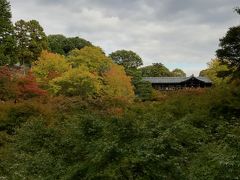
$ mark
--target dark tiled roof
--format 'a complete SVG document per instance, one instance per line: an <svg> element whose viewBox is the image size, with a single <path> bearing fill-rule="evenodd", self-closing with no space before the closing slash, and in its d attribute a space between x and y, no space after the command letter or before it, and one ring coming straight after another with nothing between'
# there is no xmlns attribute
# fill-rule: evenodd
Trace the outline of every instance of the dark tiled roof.
<svg viewBox="0 0 240 180"><path fill-rule="evenodd" d="M205 77L197 77L192 76L188 77L143 77L144 82L145 81L148 81L152 83L152 84L159 83L163 84L166 83L166 84L171 83L180 83L188 80L192 78L195 78L205 83L212 83L212 82L209 78Z"/></svg>

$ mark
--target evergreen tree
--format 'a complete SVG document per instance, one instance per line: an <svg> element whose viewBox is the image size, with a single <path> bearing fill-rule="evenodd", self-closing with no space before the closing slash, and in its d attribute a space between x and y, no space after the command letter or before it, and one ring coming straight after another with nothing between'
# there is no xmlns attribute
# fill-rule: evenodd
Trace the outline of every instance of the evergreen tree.
<svg viewBox="0 0 240 180"><path fill-rule="evenodd" d="M75 49L77 49L79 50L85 47L86 46L92 46L91 42L88 41L84 39L77 37L72 37L68 38L60 34L55 34L57 35L49 35L48 38L48 42L49 50L52 52L64 55L68 55L69 52Z"/></svg>
<svg viewBox="0 0 240 180"><path fill-rule="evenodd" d="M13 64L16 62L15 51L15 41L13 33L13 28L11 20L12 15L11 14L11 8L9 2L6 0L0 0L0 65Z"/></svg>
<svg viewBox="0 0 240 180"><path fill-rule="evenodd" d="M31 65L32 62L37 60L43 50L47 49L47 37L38 21L34 20L29 21L27 22L23 20L22 20L15 22L15 31L17 42L18 56L21 64Z"/></svg>
<svg viewBox="0 0 240 180"><path fill-rule="evenodd" d="M232 27L230 27L226 34L223 38L220 39L219 47L220 47L216 52L216 54L218 58L222 63L227 64L230 70L228 74L228 75L231 74L233 78L239 78L240 76L240 72L239 74L240 68L240 43L239 45L240 39L240 25ZM240 15L240 9L236 7L235 11Z"/></svg>

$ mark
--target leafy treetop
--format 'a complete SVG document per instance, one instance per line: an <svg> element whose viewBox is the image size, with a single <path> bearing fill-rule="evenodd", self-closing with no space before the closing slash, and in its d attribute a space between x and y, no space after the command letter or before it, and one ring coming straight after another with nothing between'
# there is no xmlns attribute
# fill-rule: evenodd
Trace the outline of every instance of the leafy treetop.
<svg viewBox="0 0 240 180"><path fill-rule="evenodd" d="M167 77L171 76L171 73L168 68L167 68L161 63L153 63L152 65L141 68L143 78L144 77Z"/></svg>
<svg viewBox="0 0 240 180"><path fill-rule="evenodd" d="M231 27L224 37L221 40L220 38L220 43L219 45L220 47L221 48L216 51L217 52L217 56L221 61L226 62L229 66L233 67L235 66L239 68L240 68L240 43L239 45L240 39L240 26L235 26L237 27Z"/></svg>
<svg viewBox="0 0 240 180"><path fill-rule="evenodd" d="M209 78L213 81L215 85L219 85L225 83L227 83L229 80L230 79L226 77L226 78L220 76L225 72L230 70L228 69L227 65L221 63L219 59L213 59L212 61L208 63L208 68L204 70L201 71L199 75L201 76L205 76Z"/></svg>
<svg viewBox="0 0 240 180"><path fill-rule="evenodd" d="M57 54L51 53L47 51L43 51L38 61L37 61L33 64L32 71L33 72L35 73L39 80L42 80L42 82L45 82L54 78L58 76L61 76L62 74L70 69L70 65L66 60L64 56Z"/></svg>
<svg viewBox="0 0 240 180"><path fill-rule="evenodd" d="M140 56L134 52L132 51L123 50L119 50L114 52L109 55L113 60L116 63L125 67L125 69L137 68L142 65L143 65L143 62Z"/></svg>
<svg viewBox="0 0 240 180"><path fill-rule="evenodd" d="M89 71L101 74L105 72L109 69L109 66L112 62L112 60L106 56L102 49L98 47L94 47L86 46L80 50L76 49L70 52L67 58L68 62L70 62L73 68L77 67L81 65L88 67Z"/></svg>
<svg viewBox="0 0 240 180"><path fill-rule="evenodd" d="M71 51L75 49L79 49L79 50L86 46L92 46L92 44L88 41L84 39L77 37L72 37L68 38L63 35L59 34L55 34L57 35L49 35L48 38L49 47L50 51L56 53L64 55L66 55Z"/></svg>
<svg viewBox="0 0 240 180"><path fill-rule="evenodd" d="M42 51L42 50L47 49L47 37L44 32L43 28L41 26L38 21L34 20L27 21L21 20L20 20L15 23L15 33L17 40L18 55L20 62L20 64L24 64L31 65L32 63L33 62L37 60L40 55Z"/></svg>
<svg viewBox="0 0 240 180"><path fill-rule="evenodd" d="M173 77L186 77L186 73L182 70L177 68L175 69L171 72Z"/></svg>
<svg viewBox="0 0 240 180"><path fill-rule="evenodd" d="M227 64L229 67L232 72L233 70L233 77L240 77L239 70L240 72L240 31L240 27L239 25L234 27L229 28L229 29L226 34L220 41L219 45L220 47L216 52L217 57L219 58L221 62ZM240 14L240 9L238 8L235 9L238 14Z"/></svg>
<svg viewBox="0 0 240 180"><path fill-rule="evenodd" d="M16 56L16 44L13 33L13 26L11 20L12 15L11 14L11 10L9 2L6 0L0 0L0 66L4 65L9 64L11 65L15 63L17 59Z"/></svg>

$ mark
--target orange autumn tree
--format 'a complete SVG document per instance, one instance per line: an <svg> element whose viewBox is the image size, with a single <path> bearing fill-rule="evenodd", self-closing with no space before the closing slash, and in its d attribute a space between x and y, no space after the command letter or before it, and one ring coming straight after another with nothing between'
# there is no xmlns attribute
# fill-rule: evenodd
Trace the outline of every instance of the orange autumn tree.
<svg viewBox="0 0 240 180"><path fill-rule="evenodd" d="M122 66L116 64L112 64L110 68L104 75L104 80L106 84L106 85L104 88L104 90L107 95L108 96L112 97L116 97L124 99L130 101L133 99L134 95L133 87L132 86L131 82L131 78L127 76Z"/></svg>

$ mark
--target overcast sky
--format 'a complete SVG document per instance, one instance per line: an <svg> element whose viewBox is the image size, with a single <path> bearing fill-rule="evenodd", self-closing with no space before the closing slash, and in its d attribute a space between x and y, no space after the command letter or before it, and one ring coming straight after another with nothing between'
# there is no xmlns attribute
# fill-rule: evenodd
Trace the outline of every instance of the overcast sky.
<svg viewBox="0 0 240 180"><path fill-rule="evenodd" d="M156 62L161 62L170 69L179 68L183 69L189 75L193 74L198 75L200 70L206 68L206 63L210 61L215 56L215 52L218 46L219 38L223 37L229 27L239 24L239 16L233 12L233 8L240 5L239 0L10 0L14 22L20 19L28 20L35 19L39 21L47 34L63 34L67 36L78 36L88 40L94 44L103 48L106 53L121 49L133 50L139 54L144 60L144 65L148 65Z"/></svg>

